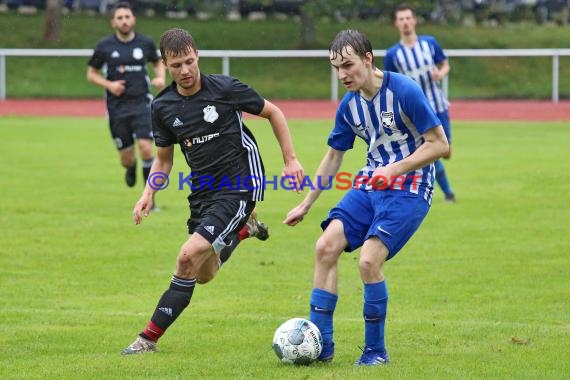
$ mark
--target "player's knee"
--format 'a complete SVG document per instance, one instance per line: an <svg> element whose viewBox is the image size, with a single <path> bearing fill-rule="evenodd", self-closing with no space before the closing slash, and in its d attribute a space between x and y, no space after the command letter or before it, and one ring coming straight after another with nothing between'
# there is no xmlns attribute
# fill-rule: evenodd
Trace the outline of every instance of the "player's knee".
<svg viewBox="0 0 570 380"><path fill-rule="evenodd" d="M130 148L129 148L122 150L120 153L120 157L121 165L126 168L128 167L132 167L136 162L136 158L134 154L134 151Z"/></svg>
<svg viewBox="0 0 570 380"><path fill-rule="evenodd" d="M449 148L446 154L442 156L445 159L450 159L451 157L452 150L451 149L451 145L449 145Z"/></svg>
<svg viewBox="0 0 570 380"><path fill-rule="evenodd" d="M192 254L188 248L182 247L178 256L177 261L177 267L180 272L186 273L194 271L197 267L197 258L195 254Z"/></svg>
<svg viewBox="0 0 570 380"><path fill-rule="evenodd" d="M143 148L142 146L140 150L141 159L145 160L149 160L153 158L153 153L152 146L146 146Z"/></svg>
<svg viewBox="0 0 570 380"><path fill-rule="evenodd" d="M143 139L139 139L138 142L141 158L147 160L152 158L153 154L152 144L152 140Z"/></svg>
<svg viewBox="0 0 570 380"><path fill-rule="evenodd" d="M212 256L211 259L202 264L198 272L195 277L198 284L205 284L213 280L217 273L219 269L219 264L217 256Z"/></svg>
<svg viewBox="0 0 570 380"><path fill-rule="evenodd" d="M359 271L362 279L366 281L377 278L382 275L383 261L378 257L367 255L360 255L359 262Z"/></svg>
<svg viewBox="0 0 570 380"><path fill-rule="evenodd" d="M369 276L373 272L378 270L378 266L371 260L367 258L361 256L359 260L359 270L361 274L361 276L365 277Z"/></svg>
<svg viewBox="0 0 570 380"><path fill-rule="evenodd" d="M136 163L136 160L134 156L130 157L121 157L121 165L126 168L131 167Z"/></svg>
<svg viewBox="0 0 570 380"><path fill-rule="evenodd" d="M339 254L339 250L335 243L326 237L322 237L317 240L315 248L316 250L316 259L321 262L332 263L336 262Z"/></svg>

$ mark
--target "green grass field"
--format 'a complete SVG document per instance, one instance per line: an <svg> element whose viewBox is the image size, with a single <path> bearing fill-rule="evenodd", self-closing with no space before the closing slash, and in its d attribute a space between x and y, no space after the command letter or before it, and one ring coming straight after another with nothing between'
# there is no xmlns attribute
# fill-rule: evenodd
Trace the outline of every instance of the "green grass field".
<svg viewBox="0 0 570 380"><path fill-rule="evenodd" d="M156 198L163 210L134 227L130 213L142 187L127 188L103 118L40 118L2 117L2 138L0 238L0 379L244 378L289 379L559 379L569 372L570 329L569 242L567 237L570 214L567 153L570 130L566 123L454 123L454 157L446 166L459 201L455 205L445 204L439 191L426 221L404 250L386 266L390 298L386 339L393 363L384 368L354 368L362 344L361 291L356 254L342 256L340 266L339 303L335 317L337 351L333 364L296 367L279 364L270 346L275 327L290 317L307 315L312 273L314 243L319 234L319 221L343 193L326 191L303 223L294 229L280 224L286 214L303 196L283 191L270 191L259 207L261 218L270 225L272 236L267 242L245 241L212 283L197 288L190 306L160 341L160 353L126 358L118 354L146 324L159 296L167 288L179 246L186 239L187 194L172 184ZM299 156L311 176L324 152L330 122L292 120L291 127ZM260 143L269 176L281 171L280 153L268 125L254 119L249 122ZM363 165L361 150L348 153L342 170L353 171ZM178 152L174 172L189 172Z"/></svg>

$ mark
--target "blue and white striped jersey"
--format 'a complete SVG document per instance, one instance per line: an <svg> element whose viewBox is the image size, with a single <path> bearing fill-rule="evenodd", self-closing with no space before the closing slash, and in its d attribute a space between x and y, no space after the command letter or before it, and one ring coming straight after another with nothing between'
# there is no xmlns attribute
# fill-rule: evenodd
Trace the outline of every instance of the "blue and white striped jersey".
<svg viewBox="0 0 570 380"><path fill-rule="evenodd" d="M328 139L328 145L334 149L344 151L351 149L357 136L363 139L368 146L366 164L354 178L354 187L368 191L373 190L369 184L359 183L358 178L372 178L372 174L377 167L384 166L401 160L415 152L425 142L421 134L441 124L418 85L406 76L396 73L384 72L384 78L379 92L369 101L361 97L358 92L349 92L345 94L337 110L335 125ZM431 204L435 170L433 164L429 165L406 174L398 179L398 183L392 185L391 189L408 191L418 194Z"/></svg>
<svg viewBox="0 0 570 380"><path fill-rule="evenodd" d="M436 66L448 58L435 38L431 36L423 35L425 36L418 36L418 40L413 47L408 47L400 43L395 44L387 50L384 60L384 70L401 73L411 78L420 85L427 98L435 112L439 113L447 111L448 107L448 102L442 91L440 81L433 80L431 73Z"/></svg>

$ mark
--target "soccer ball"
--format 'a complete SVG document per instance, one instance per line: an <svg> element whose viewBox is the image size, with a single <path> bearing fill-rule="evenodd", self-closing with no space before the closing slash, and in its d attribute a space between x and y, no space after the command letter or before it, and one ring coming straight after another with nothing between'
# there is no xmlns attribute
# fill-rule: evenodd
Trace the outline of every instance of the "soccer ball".
<svg viewBox="0 0 570 380"><path fill-rule="evenodd" d="M281 362L291 364L307 365L316 359L320 354L322 350L322 336L317 326L307 319L301 318L294 318L286 321L276 330L273 340L273 349Z"/></svg>

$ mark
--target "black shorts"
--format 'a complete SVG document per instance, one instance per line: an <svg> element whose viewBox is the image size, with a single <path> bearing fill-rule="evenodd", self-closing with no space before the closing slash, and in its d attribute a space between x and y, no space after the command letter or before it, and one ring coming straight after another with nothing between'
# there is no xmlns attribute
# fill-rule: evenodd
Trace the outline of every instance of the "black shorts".
<svg viewBox="0 0 570 380"><path fill-rule="evenodd" d="M194 199L190 201L190 217L187 222L188 230L189 234L198 233L212 244L214 251L219 254L224 247L230 245L233 239L238 239L237 234L246 223L255 206L255 201L230 198L228 199L204 200Z"/></svg>
<svg viewBox="0 0 570 380"><path fill-rule="evenodd" d="M137 101L131 101L114 104L108 104L108 110L109 124L112 137L118 150L129 148L134 145L134 139L153 139L151 124L150 98L143 98Z"/></svg>

